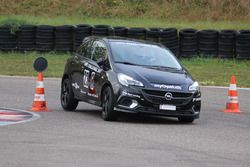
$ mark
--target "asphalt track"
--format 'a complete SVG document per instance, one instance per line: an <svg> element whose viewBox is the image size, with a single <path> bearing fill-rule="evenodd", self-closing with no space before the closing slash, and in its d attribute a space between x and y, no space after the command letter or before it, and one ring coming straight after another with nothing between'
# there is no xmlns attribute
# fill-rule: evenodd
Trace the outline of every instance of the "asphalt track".
<svg viewBox="0 0 250 167"><path fill-rule="evenodd" d="M89 104L83 103L79 106L76 112L66 112L62 110L59 100L60 90L60 79L45 79L45 90L47 105L52 111L47 113L40 113L40 119L30 122L12 125L0 126L0 167L83 167L87 166L118 167L122 166L127 167L135 167L139 166L148 167L168 166L179 167L194 167L198 166L207 167L213 166L226 167L250 167L250 90L239 90L240 109L244 112L240 114L228 114L218 111L224 108L227 98L227 89L219 88L202 88L202 109L201 118L197 120L191 125L181 124L175 119L162 117L153 117L122 114L117 122L106 122L101 119L100 113L100 109ZM0 77L0 107L7 107L25 110L32 106L35 87L35 78L30 78Z"/></svg>

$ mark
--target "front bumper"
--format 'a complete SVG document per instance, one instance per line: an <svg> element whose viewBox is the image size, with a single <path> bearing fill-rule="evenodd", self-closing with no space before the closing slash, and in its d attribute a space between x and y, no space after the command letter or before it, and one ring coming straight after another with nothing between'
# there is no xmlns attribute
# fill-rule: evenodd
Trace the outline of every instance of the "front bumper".
<svg viewBox="0 0 250 167"><path fill-rule="evenodd" d="M158 115L173 117L182 117L182 116L195 118L199 118L200 111L201 107L201 94L199 91L193 92L180 92L167 90L151 89L147 89L135 87L122 87L117 95L117 100L116 105L114 109L117 111L135 113L140 113ZM160 105L168 105L175 106L176 110L160 109ZM164 95L169 92L172 93L173 97L171 100L167 100Z"/></svg>

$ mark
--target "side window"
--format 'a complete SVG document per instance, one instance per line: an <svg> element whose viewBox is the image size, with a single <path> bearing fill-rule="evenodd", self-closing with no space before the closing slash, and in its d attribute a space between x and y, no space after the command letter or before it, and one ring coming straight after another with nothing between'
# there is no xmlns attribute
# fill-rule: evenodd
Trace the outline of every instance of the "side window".
<svg viewBox="0 0 250 167"><path fill-rule="evenodd" d="M83 42L77 50L76 52L80 57L84 57L91 58L91 52L90 51L92 43L90 40L87 40Z"/></svg>
<svg viewBox="0 0 250 167"><path fill-rule="evenodd" d="M108 59L108 51L104 43L103 43L99 41L95 41L93 44L92 59L92 60L97 61L99 61L101 59L106 60L104 59Z"/></svg>

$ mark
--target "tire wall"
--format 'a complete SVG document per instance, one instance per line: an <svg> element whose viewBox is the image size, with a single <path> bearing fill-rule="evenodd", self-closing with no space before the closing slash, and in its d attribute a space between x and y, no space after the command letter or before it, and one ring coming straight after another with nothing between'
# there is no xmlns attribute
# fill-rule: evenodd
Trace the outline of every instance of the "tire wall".
<svg viewBox="0 0 250 167"><path fill-rule="evenodd" d="M17 34L15 34L11 33L11 31L10 27L6 26L1 26L0 29L0 47L1 51L13 51L17 50L18 46L17 38Z"/></svg>
<svg viewBox="0 0 250 167"><path fill-rule="evenodd" d="M194 29L183 29L179 32L180 50L180 55L181 57L185 57L187 58L192 57L196 55L198 55L198 30Z"/></svg>
<svg viewBox="0 0 250 167"><path fill-rule="evenodd" d="M65 52L71 52L80 46L84 38L92 35L97 36L118 36L150 41L160 43L166 47L178 57L191 58L196 56L205 57L234 58L239 59L250 59L250 30L242 30L238 31L234 30L220 30L220 31L211 29L199 30L188 28L182 29L178 31L176 28L151 28L135 27L129 28L120 26L114 27L107 25L95 25L81 24L76 26L68 25L59 26L43 25L24 25L20 26L18 31L14 32L11 32L11 27L2 25L0 25L0 51L19 51L23 52L32 51L46 52L50 51Z"/></svg>

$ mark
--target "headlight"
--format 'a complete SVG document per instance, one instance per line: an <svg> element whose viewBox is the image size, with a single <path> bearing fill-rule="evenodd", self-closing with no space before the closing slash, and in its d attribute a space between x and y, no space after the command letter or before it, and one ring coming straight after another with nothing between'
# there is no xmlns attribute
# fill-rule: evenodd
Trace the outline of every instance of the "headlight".
<svg viewBox="0 0 250 167"><path fill-rule="evenodd" d="M197 81L196 81L190 86L189 87L189 91L194 91L199 90L199 85Z"/></svg>
<svg viewBox="0 0 250 167"><path fill-rule="evenodd" d="M132 86L130 85L136 86L140 86L140 87L144 86L143 83L142 83L139 81L135 80L131 77L124 74L119 73L118 76L118 80L120 83L121 84L125 86L130 86L128 85Z"/></svg>

